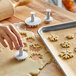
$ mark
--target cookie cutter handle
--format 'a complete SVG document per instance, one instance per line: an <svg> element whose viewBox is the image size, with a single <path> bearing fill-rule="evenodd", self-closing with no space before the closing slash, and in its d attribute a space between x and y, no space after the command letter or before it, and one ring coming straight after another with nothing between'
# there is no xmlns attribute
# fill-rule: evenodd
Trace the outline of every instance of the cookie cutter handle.
<svg viewBox="0 0 76 76"><path fill-rule="evenodd" d="M30 15L31 13L31 22L34 22L34 18L35 12L31 12Z"/></svg>
<svg viewBox="0 0 76 76"><path fill-rule="evenodd" d="M47 17L48 20L50 17L50 15L51 9L46 9Z"/></svg>
<svg viewBox="0 0 76 76"><path fill-rule="evenodd" d="M19 52L19 56L22 56L23 54L23 47L20 47Z"/></svg>

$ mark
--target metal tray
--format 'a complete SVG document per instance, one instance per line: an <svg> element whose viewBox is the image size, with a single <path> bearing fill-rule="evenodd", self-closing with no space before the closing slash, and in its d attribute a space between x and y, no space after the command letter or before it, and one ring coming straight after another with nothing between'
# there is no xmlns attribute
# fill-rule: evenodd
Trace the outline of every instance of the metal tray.
<svg viewBox="0 0 76 76"><path fill-rule="evenodd" d="M72 21L70 22L58 24L47 26L46 26L39 28L38 33L45 44L49 51L52 55L62 70L64 72L65 76L69 76L68 75L64 69L62 67L60 63L56 58L54 54L53 52L52 54L51 48L50 50L47 44L44 39L44 38L41 33L44 32L42 33L47 32L54 31L66 29L72 28L76 27L76 21Z"/></svg>

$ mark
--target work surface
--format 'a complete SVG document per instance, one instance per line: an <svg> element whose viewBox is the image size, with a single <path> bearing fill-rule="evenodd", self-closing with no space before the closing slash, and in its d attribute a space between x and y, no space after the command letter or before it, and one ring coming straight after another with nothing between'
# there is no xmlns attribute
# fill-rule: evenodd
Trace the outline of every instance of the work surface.
<svg viewBox="0 0 76 76"><path fill-rule="evenodd" d="M37 30L41 27L47 25L49 25L61 23L74 20L76 19L76 15L63 9L48 3L41 0L35 0L33 3L29 4L26 6L24 6L18 7L14 9L15 11L15 12L14 16L8 19L1 22L2 23L10 23L23 22L26 18L30 16L30 12L33 11L37 12L36 13L36 16L40 17L42 19L42 23L37 27L33 28L28 28L30 27L25 26L27 30L33 31L36 35L37 34ZM46 67L44 67L44 69L40 72L39 76L64 76L64 75L60 69L57 65L56 63L53 63L46 65ZM46 14L44 10L47 9L48 8L52 9L52 14L51 14L54 19L50 24L45 24L44 21L45 14Z"/></svg>

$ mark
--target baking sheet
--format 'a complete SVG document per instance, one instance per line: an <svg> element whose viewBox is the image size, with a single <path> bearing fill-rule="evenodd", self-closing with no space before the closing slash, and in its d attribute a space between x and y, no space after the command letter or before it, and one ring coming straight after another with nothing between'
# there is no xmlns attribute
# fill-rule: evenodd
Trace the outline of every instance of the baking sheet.
<svg viewBox="0 0 76 76"><path fill-rule="evenodd" d="M49 50L50 52L53 56L59 65L66 76L76 76L76 73L72 71L74 70L70 69L71 68L67 65L69 64L66 64L66 61L62 60L63 59L59 57L57 53L55 48L54 48L52 44L49 45L51 45L50 48L46 41L42 34L42 33L46 33L52 31L56 31L66 29L70 29L76 27L76 21L71 21L73 22L69 22L61 24L54 25L41 27L38 31L39 34L45 44Z"/></svg>

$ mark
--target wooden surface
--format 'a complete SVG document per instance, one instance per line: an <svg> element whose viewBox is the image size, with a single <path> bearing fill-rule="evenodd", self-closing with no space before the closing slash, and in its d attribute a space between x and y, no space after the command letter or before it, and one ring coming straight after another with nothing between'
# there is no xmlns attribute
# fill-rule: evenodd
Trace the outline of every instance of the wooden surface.
<svg viewBox="0 0 76 76"><path fill-rule="evenodd" d="M36 16L40 17L42 20L42 22L38 27L32 28L27 27L27 25L25 25L26 29L32 31L36 34L37 34L37 30L42 26L56 24L64 22L71 21L76 19L76 15L70 12L58 7L51 4L45 2L41 0L35 0L34 3L30 4L29 4L26 6L18 7L14 9L15 11L13 12L15 12L14 16L6 20L0 22L4 24L7 23L12 23L24 21L26 18L30 16L30 12L33 11L37 12L36 13ZM64 75L60 69L57 65L56 63L51 63L53 64L49 64L40 72L39 76L64 76ZM54 19L50 24L46 24L44 23L45 11L43 10L47 9L48 8L52 9L52 14L51 14Z"/></svg>

